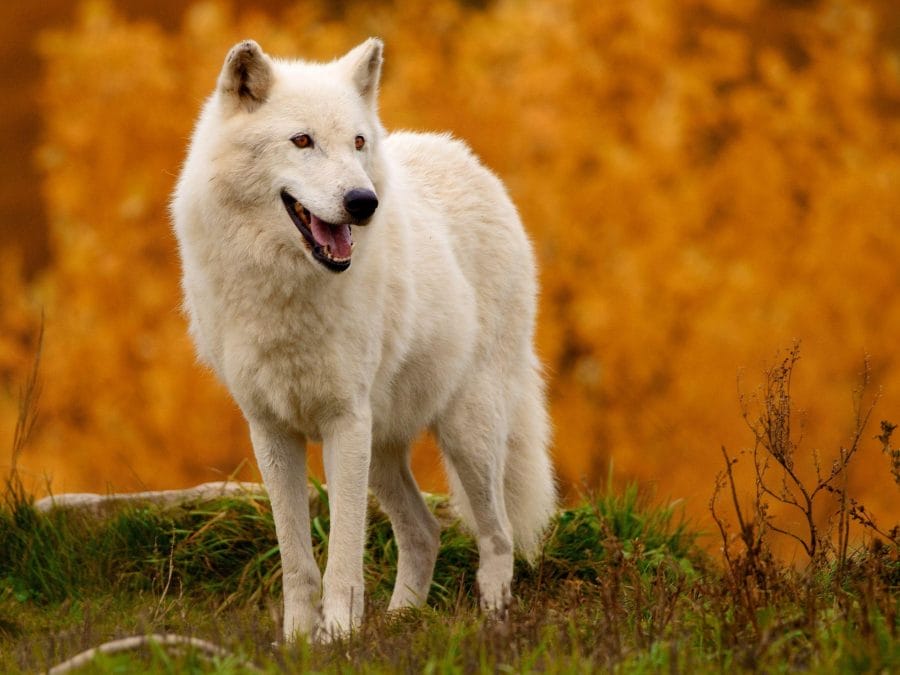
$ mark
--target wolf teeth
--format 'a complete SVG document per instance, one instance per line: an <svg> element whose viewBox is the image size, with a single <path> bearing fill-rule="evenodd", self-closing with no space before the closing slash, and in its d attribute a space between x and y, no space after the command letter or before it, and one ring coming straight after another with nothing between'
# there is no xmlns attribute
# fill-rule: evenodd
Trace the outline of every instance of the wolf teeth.
<svg viewBox="0 0 900 675"><path fill-rule="evenodd" d="M309 226L310 222L309 221L308 212L299 201L296 201L293 206L295 212L304 224L304 225Z"/></svg>

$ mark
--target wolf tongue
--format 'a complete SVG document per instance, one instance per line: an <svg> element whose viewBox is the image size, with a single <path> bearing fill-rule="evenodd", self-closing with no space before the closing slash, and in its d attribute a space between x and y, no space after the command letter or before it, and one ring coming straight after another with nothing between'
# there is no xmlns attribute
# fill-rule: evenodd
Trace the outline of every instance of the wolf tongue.
<svg viewBox="0 0 900 675"><path fill-rule="evenodd" d="M321 220L315 215L311 213L310 222L310 229L316 242L323 248L327 246L330 250L331 256L336 259L348 259L351 255L351 236L349 224L331 224Z"/></svg>

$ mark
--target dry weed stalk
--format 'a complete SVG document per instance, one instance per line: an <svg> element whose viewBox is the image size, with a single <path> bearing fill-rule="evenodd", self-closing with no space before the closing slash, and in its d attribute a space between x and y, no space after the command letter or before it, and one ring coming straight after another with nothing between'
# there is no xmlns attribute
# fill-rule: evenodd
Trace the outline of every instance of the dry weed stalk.
<svg viewBox="0 0 900 675"><path fill-rule="evenodd" d="M759 394L749 397L740 392L742 415L754 438L752 451L754 490L750 516L741 508L733 466L739 461L722 448L726 468L719 473L709 507L723 541L723 555L733 580L756 578L756 588L764 590L772 557L767 545L767 532L775 532L799 544L813 568L820 568L832 562L836 563L836 580L840 581L848 561L851 521L897 546L900 542L897 526L888 532L878 526L872 514L848 493L848 467L857 453L874 409L880 397L880 391L870 396L871 370L869 359L865 359L860 383L853 393L853 422L849 442L840 446L837 456L825 471L816 451L812 452L813 478L805 478L797 463L803 433L796 437L792 426L795 414L791 398L791 383L794 369L800 358L800 345L796 342L777 366L767 369ZM875 436L890 461L890 471L895 482L900 486L900 451L891 445L891 435L897 426L882 420L880 435ZM739 532L733 537L717 507L720 494L727 486L730 492L731 506L737 519ZM769 508L773 503L801 515L804 531L791 530L776 520ZM834 510L824 527L816 517L826 494L834 500ZM751 616L755 613L754 590L739 583L736 587ZM738 552L734 552L734 542L741 543Z"/></svg>
<svg viewBox="0 0 900 675"><path fill-rule="evenodd" d="M745 452L752 456L754 489L750 505L742 507L734 468L738 460L722 448L725 468L718 474L709 508L721 536L728 584L737 618L750 629L754 639L747 644L747 662L752 665L772 641L773 630L804 626L808 631L814 626L820 601L813 573L830 568L836 594L847 577L851 521L882 538L874 543L883 548L885 540L900 550L900 526L887 531L879 527L871 513L848 493L848 467L857 454L875 406L880 397L879 391L869 396L871 368L866 357L859 387L854 390L852 428L848 444L842 446L828 469L823 469L818 454L812 451L811 466L805 472L798 467L802 433L796 435L793 425L795 414L791 398L791 383L794 369L800 357L799 345L795 343L778 365L765 371L763 386L755 397L740 396L742 415L755 440L752 449ZM769 546L769 532L780 534L797 543L807 555L809 566L799 577L776 560ZM797 592L805 596L805 616L784 616L771 625L760 625L760 610L773 605L777 597L797 596ZM900 451L890 446L895 424L881 422L881 434L876 437L891 462L890 469L895 482L900 486ZM801 531L784 526L769 509L774 504L801 515ZM719 499L726 490L737 524L738 532L733 534L720 510ZM824 524L819 516L829 497L834 511Z"/></svg>
<svg viewBox="0 0 900 675"><path fill-rule="evenodd" d="M723 445L721 449L726 466L717 476L709 507L723 541L723 555L725 559L729 594L736 600L734 607L740 614L738 623L749 625L758 645L763 637L758 621L758 610L767 604L766 596L773 580L777 578L774 572L774 560L765 538L767 522L764 509L754 508L752 518L747 516L741 506L733 466L739 461L729 455ZM727 486L732 508L738 521L738 535L732 535L728 525L717 509L719 495ZM732 544L736 540L741 544L736 552Z"/></svg>
<svg viewBox="0 0 900 675"><path fill-rule="evenodd" d="M817 451L812 452L813 479L805 479L797 461L803 433L796 438L792 426L795 417L791 399L791 383L794 369L800 358L799 344L795 343L778 366L766 370L760 395L751 397L740 394L742 415L754 438L752 451L755 483L754 507L756 536L752 541L743 530L748 525L738 509L734 478L730 465L721 477L731 484L732 493L745 547L754 556L766 531L778 533L798 543L813 565L825 564L833 552L840 568L847 562L851 519L884 536L889 536L877 528L863 506L850 497L847 489L848 467L859 449L873 411L880 397L880 392L867 396L871 385L871 371L869 359L865 359L860 385L855 389L853 399L853 424L849 442L839 447L839 451L829 468L823 469ZM770 504L781 505L799 514L804 526L802 532L789 529L776 521L770 512ZM818 507L827 493L836 501L836 508L825 528L817 522ZM891 425L882 422L882 442L889 448L890 434L886 431ZM725 452L726 465L731 462Z"/></svg>
<svg viewBox="0 0 900 675"><path fill-rule="evenodd" d="M18 469L18 461L33 432L37 419L37 412L41 389L39 371L42 353L44 332L44 320L42 315L36 340L35 354L32 366L24 382L20 388L18 410L12 445L10 470L6 479L6 497L13 502L20 502L25 500L26 494Z"/></svg>

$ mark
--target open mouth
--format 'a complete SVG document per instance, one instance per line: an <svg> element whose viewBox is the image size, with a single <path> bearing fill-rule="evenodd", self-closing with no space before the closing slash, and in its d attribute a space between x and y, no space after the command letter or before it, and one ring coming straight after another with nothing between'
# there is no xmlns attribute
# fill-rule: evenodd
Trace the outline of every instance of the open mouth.
<svg viewBox="0 0 900 675"><path fill-rule="evenodd" d="M338 272L346 270L350 265L353 245L349 223L335 224L325 222L309 211L296 199L286 191L282 191L281 197L293 222L304 238L311 250L313 257L331 271Z"/></svg>

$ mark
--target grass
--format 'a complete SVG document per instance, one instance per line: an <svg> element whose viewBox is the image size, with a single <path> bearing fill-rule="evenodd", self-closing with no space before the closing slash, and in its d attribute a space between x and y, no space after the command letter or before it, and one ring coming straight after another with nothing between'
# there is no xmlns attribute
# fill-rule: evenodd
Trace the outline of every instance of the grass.
<svg viewBox="0 0 900 675"><path fill-rule="evenodd" d="M814 455L815 475L806 482L797 467L803 456L791 433L790 377L800 353L795 348L780 366L768 371L755 409L747 401L744 417L757 443L750 454L757 492L752 504L741 504L732 468L737 461L723 448L725 467L712 491L710 508L722 539L722 560L713 559L698 544L698 534L675 505L659 505L633 486L585 498L579 506L561 511L551 524L541 558L534 567L517 560L513 592L517 600L505 618L486 618L479 612L474 579L477 559L474 542L448 514L446 499L431 497L430 505L443 523L441 549L427 607L389 615L385 613L396 568L396 549L387 519L372 505L365 558L367 613L361 628L347 639L328 645L272 644L280 633L281 595L280 565L269 500L256 494L168 506L124 504L96 516L77 509L37 510L14 469L35 417L37 364L25 388L10 473L0 502L0 673L44 671L84 650L128 636L145 636L142 648L96 656L78 672L368 673L589 672L900 672L900 527L884 528L846 491L845 470L854 459L871 411L858 394L853 438L830 469L822 470ZM323 566L329 527L327 493L318 485L312 511L315 554ZM769 548L773 535L799 542L810 558L805 566L786 565ZM883 421L879 437L889 473L900 487L899 453L890 440L895 426ZM771 514L771 503L786 505L803 515L804 527L791 531ZM165 645L147 636L170 634L207 641L222 649ZM811 515L814 509L836 509L824 525ZM851 546L851 524L863 533Z"/></svg>
<svg viewBox="0 0 900 675"><path fill-rule="evenodd" d="M101 519L77 510L58 509L41 514L25 494L10 488L0 518L0 672L41 669L95 643L129 634L176 631L213 640L256 662L275 667L317 658L324 667L336 658L333 648L272 649L280 608L280 568L270 508L267 499L251 495L166 508L150 505L117 509ZM570 662L592 657L582 649L588 623L575 618L581 613L588 617L596 610L583 602L612 566L634 574L630 581L650 588L694 576L705 561L691 534L670 508L642 508L636 489L621 495L597 500L559 515L541 561L534 568L518 563L517 579L520 602L507 622L486 623L477 610L473 580L477 558L473 540L455 522L445 529L428 608L387 618L381 612L387 604L396 567L396 550L387 520L374 508L371 513L366 563L369 620L350 642L340 647L374 668L456 667L475 657L492 668L501 653L521 652L521 666L546 660L564 637ZM327 500L313 511L315 550L322 563L328 527ZM519 621L529 628L511 643L509 633ZM438 511L446 510L446 501L436 497L431 504ZM605 540L604 532L626 535L613 541ZM401 647L412 640L413 652Z"/></svg>
<svg viewBox="0 0 900 675"><path fill-rule="evenodd" d="M533 567L517 563L515 592L518 601L504 621L482 618L474 594L475 546L456 523L446 526L428 607L391 616L385 614L396 564L396 552L387 519L372 509L366 560L368 610L365 624L349 640L330 646L274 646L280 611L280 569L270 509L266 498L251 496L163 508L152 505L123 507L99 519L76 510L36 511L28 496L10 486L0 517L0 672L42 671L76 653L109 640L135 634L176 633L206 639L226 649L230 656L207 658L197 651L164 649L159 646L95 659L90 672L249 672L250 666L272 672L480 672L513 671L588 672L601 668L624 672L812 669L845 672L899 668L897 594L900 572L896 550L884 545L859 550L850 560L851 569L837 591L826 573L813 577L773 564L765 597L753 622L747 620L734 597L730 574L698 548L695 534L673 507L650 504L633 487L586 500L580 507L562 511L553 524L542 559ZM327 501L314 510L316 551L321 559L328 528ZM431 504L440 512L446 505L438 497Z"/></svg>

